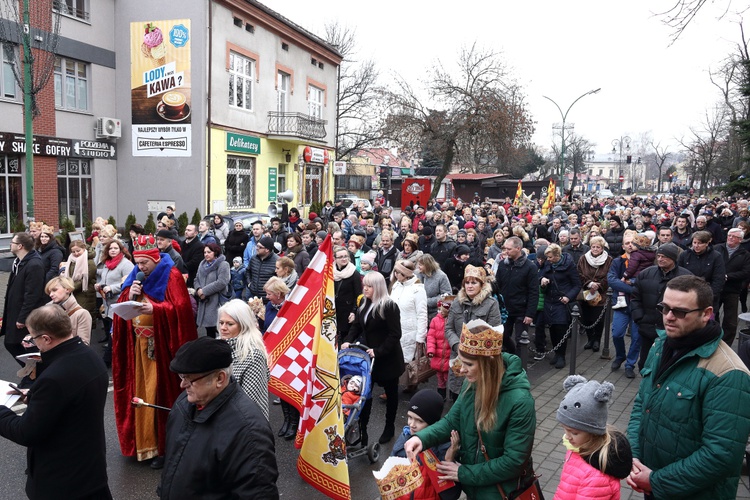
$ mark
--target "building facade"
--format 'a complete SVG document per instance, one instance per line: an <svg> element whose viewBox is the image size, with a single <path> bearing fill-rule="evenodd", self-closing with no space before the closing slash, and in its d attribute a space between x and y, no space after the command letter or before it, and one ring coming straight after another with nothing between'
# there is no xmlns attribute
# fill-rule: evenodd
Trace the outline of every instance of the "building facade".
<svg viewBox="0 0 750 500"><path fill-rule="evenodd" d="M339 53L326 42L258 2L247 0L185 0L178 3L137 0L32 0L32 45L48 37L58 17L60 21L59 42L51 59L55 67L48 83L35 97L40 114L34 120L33 210L35 218L57 227L67 217L78 227L98 216L112 216L122 222L131 211L141 223L149 213L163 210L168 203L191 215L196 208L202 213L236 210L264 212L280 191L292 190L294 206L303 208L332 197ZM4 118L0 130L0 246L7 247L7 240L17 222L28 222L23 93L12 74L22 59L19 21L3 10L1 38L12 43L4 50L0 88L0 112ZM46 53L34 47L36 60L42 60Z"/></svg>

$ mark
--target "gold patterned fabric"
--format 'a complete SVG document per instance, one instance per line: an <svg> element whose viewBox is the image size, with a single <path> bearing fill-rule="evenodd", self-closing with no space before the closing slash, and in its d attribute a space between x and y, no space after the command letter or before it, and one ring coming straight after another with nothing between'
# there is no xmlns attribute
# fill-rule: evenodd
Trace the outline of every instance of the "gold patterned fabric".
<svg viewBox="0 0 750 500"><path fill-rule="evenodd" d="M470 325L464 324L461 333L459 347L460 351L470 355L479 356L496 356L502 354L503 333L497 331L488 325L485 329L477 333L470 332Z"/></svg>

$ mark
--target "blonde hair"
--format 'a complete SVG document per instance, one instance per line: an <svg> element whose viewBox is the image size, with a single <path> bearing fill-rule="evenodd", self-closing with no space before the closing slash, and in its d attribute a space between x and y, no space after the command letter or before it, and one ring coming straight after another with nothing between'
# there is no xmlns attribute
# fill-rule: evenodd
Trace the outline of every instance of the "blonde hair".
<svg viewBox="0 0 750 500"><path fill-rule="evenodd" d="M285 297L289 293L290 289L288 287L280 277L272 276L266 283L263 288L266 292L278 293Z"/></svg>
<svg viewBox="0 0 750 500"><path fill-rule="evenodd" d="M596 244L606 249L610 249L608 244L604 238L600 236L594 236L590 238L589 242L589 246Z"/></svg>
<svg viewBox="0 0 750 500"><path fill-rule="evenodd" d="M617 441L613 434L618 430L613 426L608 424L605 433L601 435L586 433L590 438L579 447L579 455L583 458L588 457L599 451L599 470L605 471L611 447L617 455L618 454Z"/></svg>
<svg viewBox="0 0 750 500"><path fill-rule="evenodd" d="M56 286L60 286L70 292L73 292L75 288L75 284L71 278L64 276L56 276L49 280L45 286L44 290L45 294L49 294L52 288Z"/></svg>
<svg viewBox="0 0 750 500"><path fill-rule="evenodd" d="M550 244L544 252L544 255L548 257L552 255L558 257L562 255L561 247L557 244L552 243L554 244Z"/></svg>
<svg viewBox="0 0 750 500"><path fill-rule="evenodd" d="M365 275L363 279L363 284L373 288L373 293L372 302L373 312L377 312L381 317L385 317L385 308L388 303L391 302L386 284L385 279L379 272L372 272ZM366 301L364 299L360 306L360 312L364 314Z"/></svg>
<svg viewBox="0 0 750 500"><path fill-rule="evenodd" d="M461 351L461 356L477 364L478 372L476 381L468 383L466 390L473 386L475 390L474 411L478 430L486 432L493 430L497 423L497 404L502 387L502 380L505 370L502 354L495 356L474 356Z"/></svg>
<svg viewBox="0 0 750 500"><path fill-rule="evenodd" d="M264 359L267 358L266 351L261 332L258 328L257 320L250 307L247 303L240 299L232 299L218 309L218 319L223 313L229 316L239 325L240 330L237 340L238 361L245 359L251 350L257 350L262 353Z"/></svg>

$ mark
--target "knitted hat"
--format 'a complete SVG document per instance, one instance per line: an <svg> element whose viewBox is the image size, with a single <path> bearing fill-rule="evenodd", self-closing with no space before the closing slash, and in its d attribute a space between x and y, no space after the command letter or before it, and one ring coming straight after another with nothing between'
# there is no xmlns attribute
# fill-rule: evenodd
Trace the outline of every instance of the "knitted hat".
<svg viewBox="0 0 750 500"><path fill-rule="evenodd" d="M461 236L466 237L467 235L467 234L466 230L462 229L459 229L457 232L457 236Z"/></svg>
<svg viewBox="0 0 750 500"><path fill-rule="evenodd" d="M456 247L454 254L457 256L464 255L468 255L472 252L471 251L468 245L463 244L461 244Z"/></svg>
<svg viewBox="0 0 750 500"><path fill-rule="evenodd" d="M316 233L316 236L324 240L325 240L326 236L327 236L327 232L321 230Z"/></svg>
<svg viewBox="0 0 750 500"><path fill-rule="evenodd" d="M414 413L429 425L435 424L441 418L443 409L443 398L438 392L433 389L423 389L416 393L410 400L408 410Z"/></svg>
<svg viewBox="0 0 750 500"><path fill-rule="evenodd" d="M243 258L239 256L233 258L233 264L241 263L243 262Z"/></svg>
<svg viewBox="0 0 750 500"><path fill-rule="evenodd" d="M473 320L463 325L459 345L459 351L470 355L479 356L496 356L502 354L503 334L504 329L503 325L492 326L481 320Z"/></svg>
<svg viewBox="0 0 750 500"><path fill-rule="evenodd" d="M563 386L567 393L561 402L557 412L557 420L567 427L597 435L602 435L606 434L607 416L607 403L610 399L614 389L614 385L608 382L587 381L587 379L579 375L571 375L564 380Z"/></svg>
<svg viewBox="0 0 750 500"><path fill-rule="evenodd" d="M424 236L432 236L434 233L433 228L429 225L424 227L422 232Z"/></svg>
<svg viewBox="0 0 750 500"><path fill-rule="evenodd" d="M658 255L660 254L676 262L678 259L680 252L680 248L676 244L672 243L667 243L662 245L657 249L656 254Z"/></svg>
<svg viewBox="0 0 750 500"><path fill-rule="evenodd" d="M612 215L611 214L610 221L614 221L618 223L620 225L622 225L622 222L620 217L616 215Z"/></svg>
<svg viewBox="0 0 750 500"><path fill-rule="evenodd" d="M360 260L361 262L369 264L371 267L374 263L376 258L376 254L374 251L370 251L362 255Z"/></svg>
<svg viewBox="0 0 750 500"><path fill-rule="evenodd" d="M160 252L156 245L155 237L151 234L146 235L138 235L133 243L134 247L133 258L144 257L158 263L160 260Z"/></svg>
<svg viewBox="0 0 750 500"><path fill-rule="evenodd" d="M467 221L464 225L464 229L471 229L476 227L475 223L472 221Z"/></svg>
<svg viewBox="0 0 750 500"><path fill-rule="evenodd" d="M347 385L347 390L357 393L357 394L361 393L362 388L363 380L362 376L354 375L348 380Z"/></svg>
<svg viewBox="0 0 750 500"><path fill-rule="evenodd" d="M395 266L395 270L399 272L402 275L407 278L412 278L414 275L414 271L410 269L405 265L404 264L405 260L401 260L396 262Z"/></svg>
<svg viewBox="0 0 750 500"><path fill-rule="evenodd" d="M317 217L318 219L318 214L314 212L310 212L308 216L308 219L312 221L314 221Z"/></svg>
<svg viewBox="0 0 750 500"><path fill-rule="evenodd" d="M184 374L203 373L229 367L232 362L232 348L227 342L205 336L183 344L178 350L170 364L170 370L175 373Z"/></svg>
<svg viewBox="0 0 750 500"><path fill-rule="evenodd" d="M259 240L258 244L260 244L265 249L273 251L274 249L274 240L269 236L264 236Z"/></svg>

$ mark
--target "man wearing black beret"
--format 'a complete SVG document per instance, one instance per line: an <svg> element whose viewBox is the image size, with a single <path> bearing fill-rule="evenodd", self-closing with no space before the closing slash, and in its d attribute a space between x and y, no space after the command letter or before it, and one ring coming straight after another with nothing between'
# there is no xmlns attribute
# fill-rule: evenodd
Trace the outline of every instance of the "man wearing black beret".
<svg viewBox="0 0 750 500"><path fill-rule="evenodd" d="M183 275L187 275L188 273L187 269L181 255L177 251L173 245L173 240L176 239L176 235L167 229L161 229L156 234L156 244L160 252L167 254L172 258L174 265Z"/></svg>
<svg viewBox="0 0 750 500"><path fill-rule="evenodd" d="M170 365L170 370L178 374L184 391L174 404L167 423L167 444L165 464L157 494L163 499L212 498L238 498L279 499L276 483L278 475L272 430L260 407L245 394L231 375L232 351L227 342L207 337L201 337L180 347Z"/></svg>

